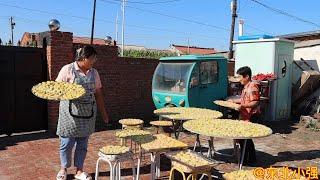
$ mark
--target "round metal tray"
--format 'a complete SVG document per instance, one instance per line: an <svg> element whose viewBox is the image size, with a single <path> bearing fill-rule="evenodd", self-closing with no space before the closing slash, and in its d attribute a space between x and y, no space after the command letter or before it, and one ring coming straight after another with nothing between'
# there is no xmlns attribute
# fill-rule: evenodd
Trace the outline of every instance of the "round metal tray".
<svg viewBox="0 0 320 180"><path fill-rule="evenodd" d="M183 128L193 133L209 137L219 138L228 139L251 139L262 138L270 136L273 133L271 132L270 134L263 136L246 137L232 136L220 136L214 135L216 136L211 136L201 132L194 131L193 129L187 128L186 129L185 125L183 125Z"/></svg>

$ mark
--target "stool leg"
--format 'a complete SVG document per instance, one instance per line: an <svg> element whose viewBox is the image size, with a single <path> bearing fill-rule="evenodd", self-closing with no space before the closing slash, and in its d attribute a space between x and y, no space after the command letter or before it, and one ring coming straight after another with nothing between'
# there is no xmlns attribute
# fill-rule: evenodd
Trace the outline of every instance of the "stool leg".
<svg viewBox="0 0 320 180"><path fill-rule="evenodd" d="M112 164L109 160L105 159L102 160L106 161L109 165L110 171L110 180L112 180L114 175L112 174L114 174L114 170L112 169L114 169Z"/></svg>
<svg viewBox="0 0 320 180"><path fill-rule="evenodd" d="M189 179L194 180L194 176L195 175L191 174L189 176L188 174L187 180L191 180Z"/></svg>
<svg viewBox="0 0 320 180"><path fill-rule="evenodd" d="M197 178L197 174L192 174L192 180L196 180Z"/></svg>
<svg viewBox="0 0 320 180"><path fill-rule="evenodd" d="M178 171L183 177L183 180L187 180L183 171L180 170L173 167L172 166L170 173L169 180L174 180L174 170Z"/></svg>
<svg viewBox="0 0 320 180"><path fill-rule="evenodd" d="M136 180L136 176L135 167L134 159L133 158L131 159L132 163L132 168L133 180ZM138 180L138 179L137 178L137 180Z"/></svg>
<svg viewBox="0 0 320 180"><path fill-rule="evenodd" d="M121 162L118 162L117 168L118 174L118 175L117 179L120 180L121 180Z"/></svg>
<svg viewBox="0 0 320 180"><path fill-rule="evenodd" d="M95 180L98 180L99 172L99 164L101 159L99 158L101 157L99 157L96 164L96 169L95 176Z"/></svg>
<svg viewBox="0 0 320 180"><path fill-rule="evenodd" d="M169 178L169 180L173 180L173 174L175 169L173 168L171 168Z"/></svg>
<svg viewBox="0 0 320 180"><path fill-rule="evenodd" d="M208 180L212 180L211 172L208 172L206 173L208 177Z"/></svg>
<svg viewBox="0 0 320 180"><path fill-rule="evenodd" d="M110 180L116 180L117 174L116 165L117 167L117 163L116 161L112 167L112 176L110 173Z"/></svg>
<svg viewBox="0 0 320 180"><path fill-rule="evenodd" d="M114 180L118 180L118 164L117 161L114 165Z"/></svg>

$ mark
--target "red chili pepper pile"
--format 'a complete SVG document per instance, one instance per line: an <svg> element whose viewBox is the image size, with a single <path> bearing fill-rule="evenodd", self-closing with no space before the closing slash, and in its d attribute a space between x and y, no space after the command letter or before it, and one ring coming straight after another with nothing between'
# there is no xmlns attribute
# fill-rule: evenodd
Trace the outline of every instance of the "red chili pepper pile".
<svg viewBox="0 0 320 180"><path fill-rule="evenodd" d="M275 79L276 77L273 73L263 74L264 73L259 73L251 78L254 80L259 81L264 81L272 79Z"/></svg>

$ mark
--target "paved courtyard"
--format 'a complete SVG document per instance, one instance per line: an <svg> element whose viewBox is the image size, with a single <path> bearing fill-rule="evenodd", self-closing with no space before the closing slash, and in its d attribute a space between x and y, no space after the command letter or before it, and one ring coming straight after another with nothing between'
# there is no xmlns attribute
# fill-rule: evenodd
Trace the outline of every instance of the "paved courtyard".
<svg viewBox="0 0 320 180"><path fill-rule="evenodd" d="M0 137L0 180L50 179L54 179L59 169L59 141L58 137L46 132L40 132L32 134L18 135ZM310 167L317 167L320 174L320 132L314 132L294 124L273 124L274 134L268 137L254 140L257 151L258 161L256 167L284 166L305 168ZM85 170L93 176L95 171L95 165L97 158L97 152L100 147L110 144L115 145L120 143L119 139L115 139L115 130L95 132L90 138L88 152L85 164ZM225 162L216 166L213 172L214 177L221 179L222 172L229 172L237 169L236 161L233 158L217 155L216 158ZM215 145L216 149L224 153L231 153L233 145L231 140L219 139L215 139ZM142 164L141 172L142 174L141 179L150 179L149 169L150 169L149 156L145 154ZM170 161L163 156L161 157L161 179L168 178L170 167ZM187 143L192 147L195 138L189 134L183 133L179 139ZM100 167L100 179L109 179L109 169L106 164ZM124 163L122 174L127 179L131 179L131 169L128 163ZM68 179L73 179L74 168L68 171ZM206 139L202 137L202 143L205 144ZM154 128L147 129L154 132ZM244 167L244 169L252 168L254 167Z"/></svg>

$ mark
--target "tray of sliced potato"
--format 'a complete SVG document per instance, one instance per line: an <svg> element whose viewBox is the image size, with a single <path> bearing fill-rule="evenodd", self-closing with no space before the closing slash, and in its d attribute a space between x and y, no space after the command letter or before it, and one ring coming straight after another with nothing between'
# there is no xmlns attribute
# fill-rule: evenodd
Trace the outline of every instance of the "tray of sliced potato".
<svg viewBox="0 0 320 180"><path fill-rule="evenodd" d="M130 151L129 147L124 146L110 145L109 146L105 146L100 149L99 151L104 154L107 155L115 155L122 154L126 153Z"/></svg>
<svg viewBox="0 0 320 180"><path fill-rule="evenodd" d="M126 129L118 131L115 133L116 137L121 138L128 138L132 137L141 136L149 135L151 134L150 132L138 129Z"/></svg>
<svg viewBox="0 0 320 180"><path fill-rule="evenodd" d="M73 83L61 82L51 81L47 81L38 84L32 87L31 92L36 96L43 99L50 100L54 100L58 101L63 100L70 100L77 99L83 96L86 92L84 88L80 85Z"/></svg>
<svg viewBox="0 0 320 180"><path fill-rule="evenodd" d="M172 149L183 149L188 147L188 145L182 142L175 139L162 134L155 134L157 135L149 136L144 136L143 138L139 137L135 138L134 136L132 139L132 140L137 143L140 144L143 149L149 152L153 152L164 151Z"/></svg>
<svg viewBox="0 0 320 180"><path fill-rule="evenodd" d="M130 156L132 155L132 151L128 148L130 147L123 146L113 145L103 146L99 151L99 156L101 156L105 158L111 160L109 161L114 161L118 159L126 159Z"/></svg>
<svg viewBox="0 0 320 180"><path fill-rule="evenodd" d="M143 120L139 119L122 119L118 121L120 122L119 123L126 126L134 126L141 125L145 122Z"/></svg>
<svg viewBox="0 0 320 180"><path fill-rule="evenodd" d="M185 172L204 171L210 171L211 168L217 163L212 160L196 152L189 150L184 150L182 151L178 151L166 153L166 156L170 159L172 160L172 164Z"/></svg>
<svg viewBox="0 0 320 180"><path fill-rule="evenodd" d="M212 102L214 102L214 103L220 106L226 107L231 109L238 110L240 109L240 105L229 101L217 100L216 100Z"/></svg>
<svg viewBox="0 0 320 180"><path fill-rule="evenodd" d="M158 109L154 111L154 114L161 116L162 118L174 120L187 120L206 119L214 119L222 117L223 115L221 112L209 109L202 108L186 107L168 107L164 108Z"/></svg>
<svg viewBox="0 0 320 180"><path fill-rule="evenodd" d="M154 126L164 127L168 127L173 126L173 123L170 121L160 120L158 121L151 121L150 124Z"/></svg>
<svg viewBox="0 0 320 180"><path fill-rule="evenodd" d="M272 130L268 127L260 124L248 122L240 120L222 119L215 119L214 121L200 120L194 120L188 121L183 124L183 127L190 132L211 137L225 138L234 139L244 139L259 138L266 137L272 134Z"/></svg>

